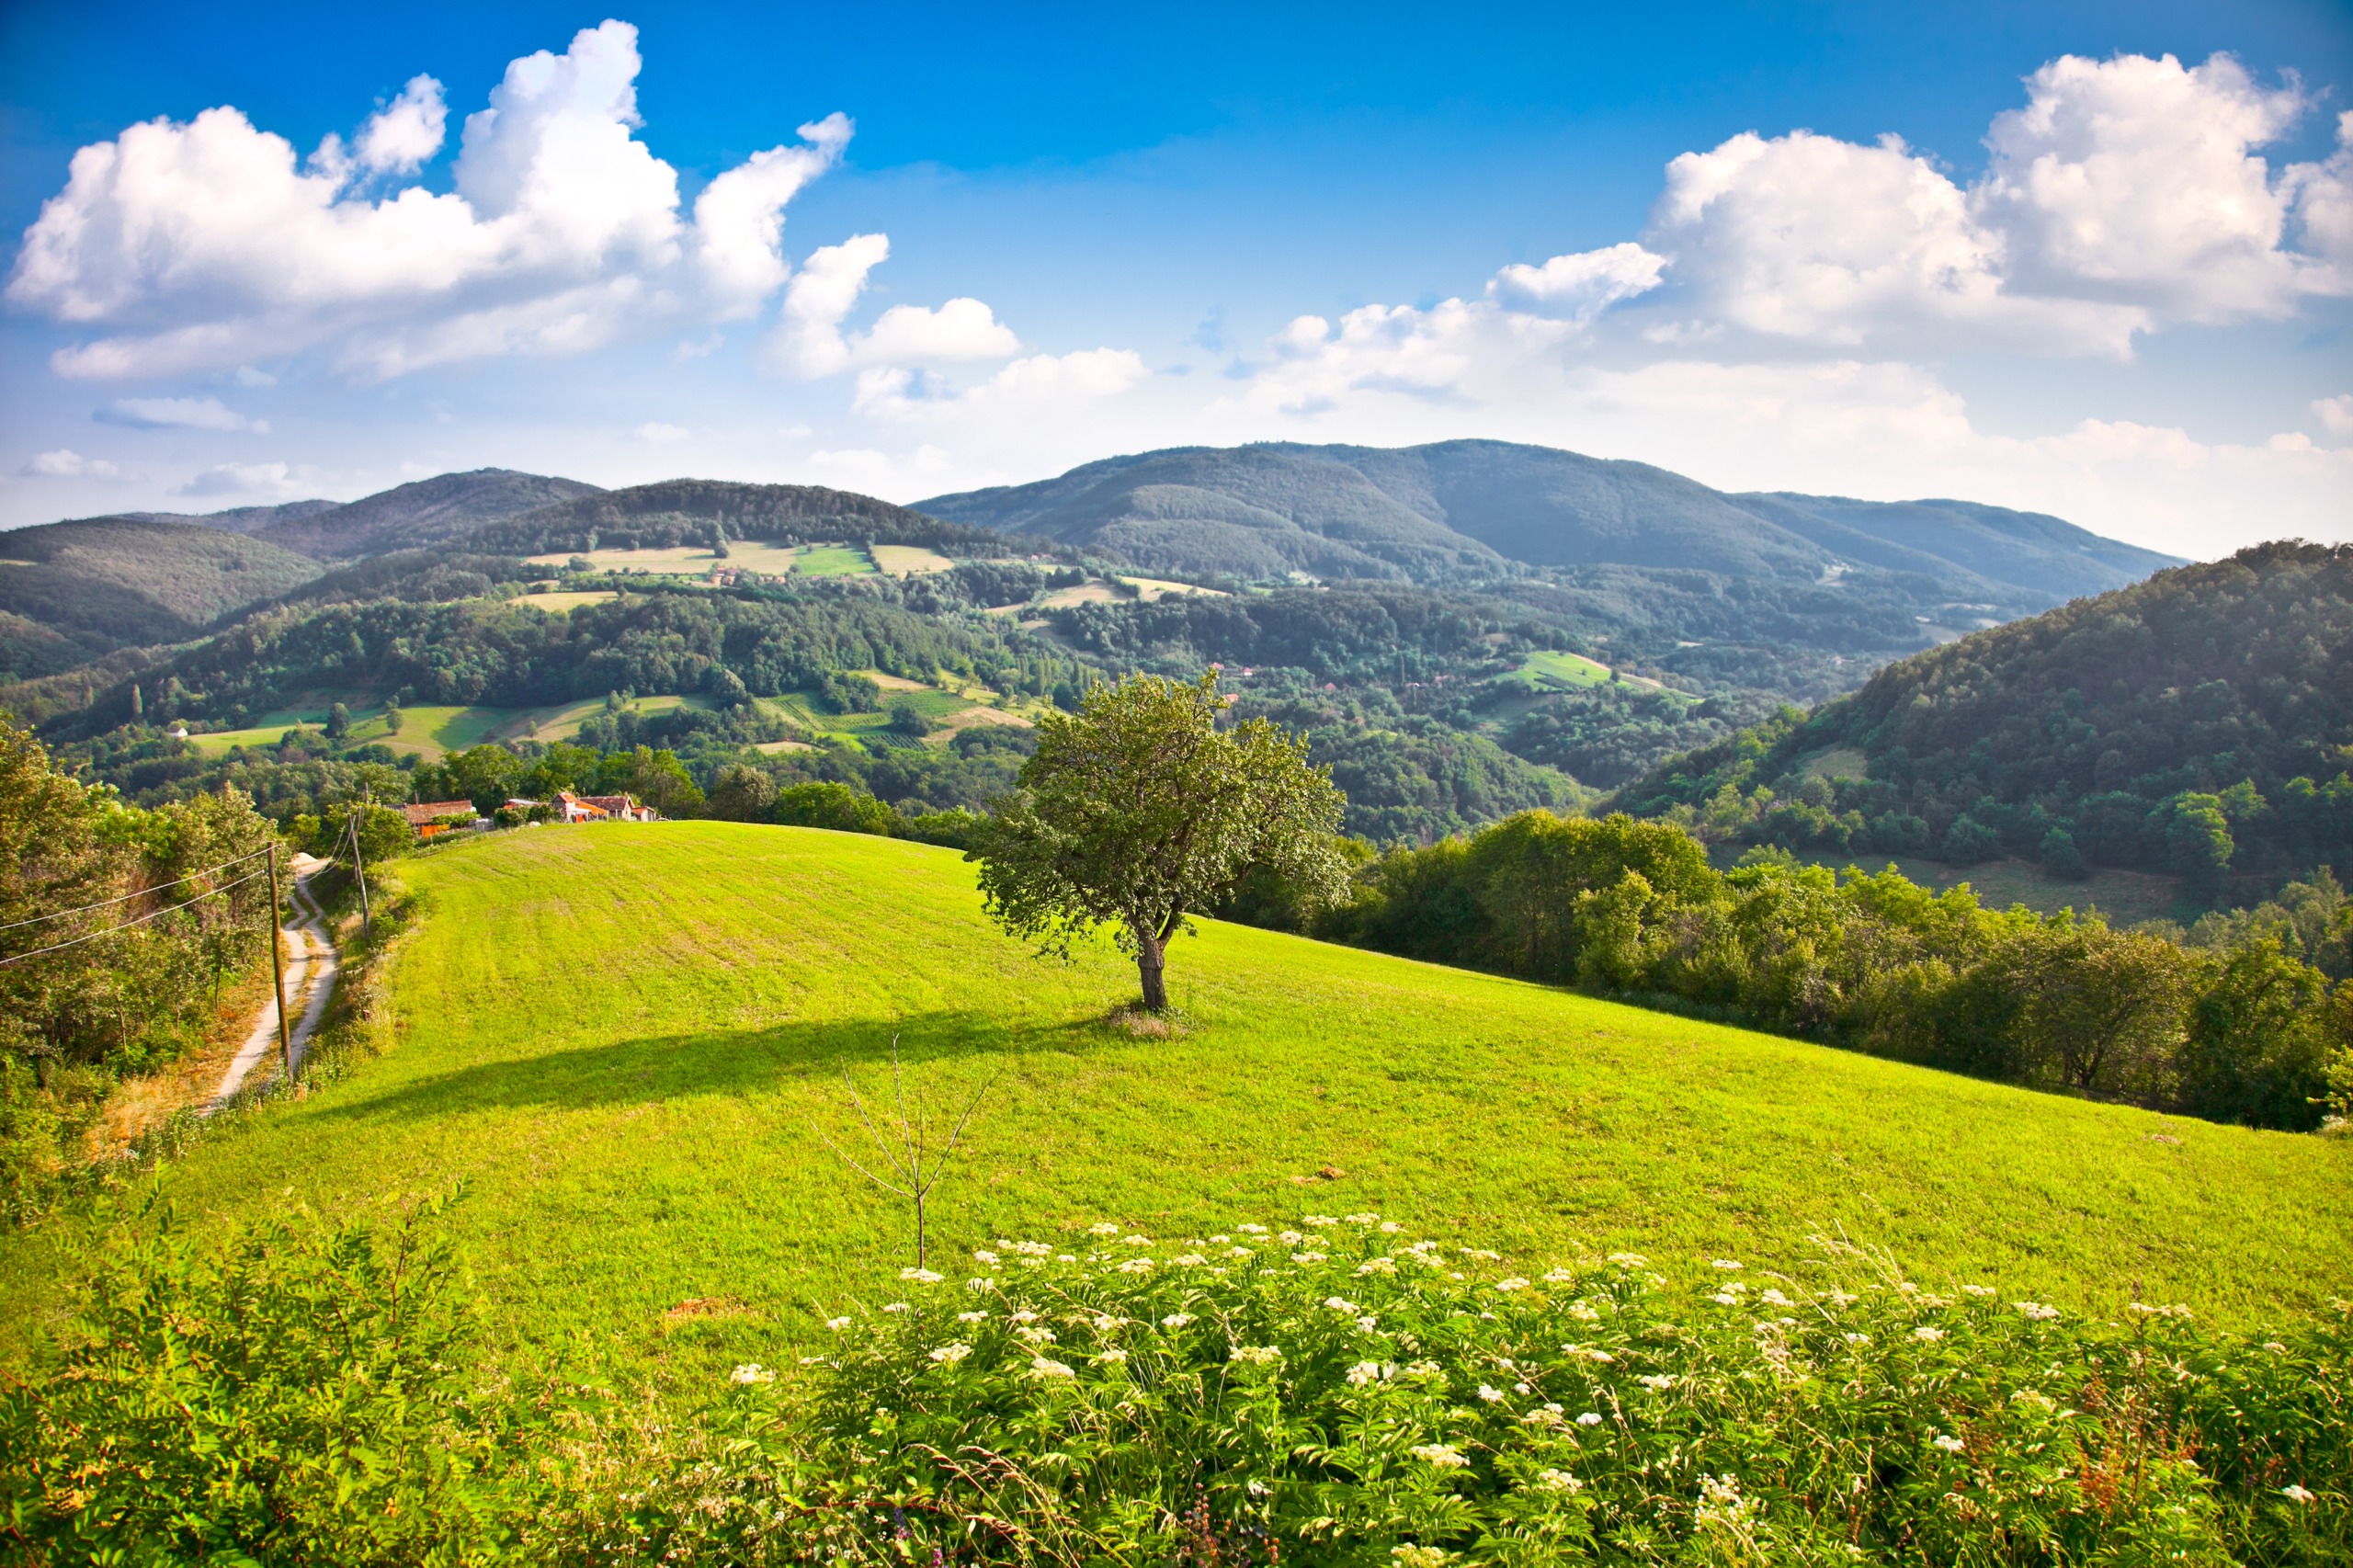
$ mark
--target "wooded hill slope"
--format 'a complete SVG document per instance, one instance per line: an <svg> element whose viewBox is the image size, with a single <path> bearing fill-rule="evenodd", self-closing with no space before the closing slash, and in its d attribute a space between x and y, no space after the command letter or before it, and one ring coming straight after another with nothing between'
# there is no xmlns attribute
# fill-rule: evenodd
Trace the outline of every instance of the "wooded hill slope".
<svg viewBox="0 0 2353 1568"><path fill-rule="evenodd" d="M1790 494L1730 495L1654 466L1499 441L1461 440L1402 449L1268 444L1230 449L1176 449L1105 460L1035 483L932 497L917 508L953 520L1035 533L1165 571L1267 579L1295 571L1317 576L1442 581L1496 573L1506 562L1557 568L1621 566L1811 582L1860 568L1919 578L1928 594L2013 614L2128 583L2175 560L2094 535L2052 517L1958 501L1877 503Z"/></svg>
<svg viewBox="0 0 2353 1568"><path fill-rule="evenodd" d="M2210 899L2241 878L2260 886L2325 865L2353 867L2353 550L2290 542L2255 547L2222 562L2188 566L1890 665L1853 695L1667 762L1620 793L1617 803L1642 815L1680 812L1708 831L1790 846L1872 854L1932 853L1965 864L2005 851L2037 858L2063 876L2090 864L2176 870Z"/></svg>
<svg viewBox="0 0 2353 1568"><path fill-rule="evenodd" d="M278 596L320 575L317 562L266 542L202 525L98 517L0 532L0 676L28 676L51 673L119 647L186 640L230 611Z"/></svg>

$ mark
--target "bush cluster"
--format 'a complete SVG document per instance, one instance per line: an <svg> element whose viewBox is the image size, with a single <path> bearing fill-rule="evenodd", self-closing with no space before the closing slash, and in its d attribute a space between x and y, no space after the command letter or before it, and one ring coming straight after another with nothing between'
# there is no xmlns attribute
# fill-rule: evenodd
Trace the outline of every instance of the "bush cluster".
<svg viewBox="0 0 2353 1568"><path fill-rule="evenodd" d="M710 1392L629 1401L484 1375L476 1319L429 1202L388 1223L267 1221L201 1254L164 1221L137 1223L44 1381L0 1395L0 1537L32 1561L1107 1563L1404 1565L1597 1563L2335 1564L2353 1548L2353 1303L2256 1338L2208 1330L2181 1307L2135 1302L2109 1321L1961 1282L1921 1282L1840 1241L1786 1275L1724 1258L1679 1267L1624 1253L1551 1267L1423 1239L1370 1212L1160 1242L1114 1223L979 1249L957 1278L907 1268L891 1300L827 1319L834 1343L781 1369L746 1362Z"/></svg>
<svg viewBox="0 0 2353 1568"><path fill-rule="evenodd" d="M2353 906L2329 902L2330 942L2309 953L2269 924L2217 925L2217 946L2192 948L2157 933L2112 929L2097 916L1984 909L1966 885L1935 894L1895 872L1838 874L1761 849L1728 873L1713 869L1701 844L1677 825L1629 818L1568 819L1530 811L1463 840L1393 849L1359 871L1354 901L1307 919L1315 935L1438 962L1480 967L1716 1016L1950 1070L2145 1103L2211 1119L2291 1129L2316 1128L2328 1113L2330 1062L2353 1062L2353 982L2327 975L2307 960L2345 950Z"/></svg>

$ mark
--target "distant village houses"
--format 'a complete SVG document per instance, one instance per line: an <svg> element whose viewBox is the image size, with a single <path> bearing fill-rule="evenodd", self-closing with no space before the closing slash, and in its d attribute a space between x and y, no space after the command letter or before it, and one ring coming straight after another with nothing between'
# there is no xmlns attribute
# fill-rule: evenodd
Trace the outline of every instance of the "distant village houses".
<svg viewBox="0 0 2353 1568"><path fill-rule="evenodd" d="M408 823L420 838L431 838L449 832L470 830L480 824L481 819L471 801L455 801L408 804L401 808Z"/></svg>
<svg viewBox="0 0 2353 1568"><path fill-rule="evenodd" d="M654 822L659 814L629 794L584 796L560 790L551 802L516 797L506 801L501 815L504 820L573 823L618 821L626 822Z"/></svg>

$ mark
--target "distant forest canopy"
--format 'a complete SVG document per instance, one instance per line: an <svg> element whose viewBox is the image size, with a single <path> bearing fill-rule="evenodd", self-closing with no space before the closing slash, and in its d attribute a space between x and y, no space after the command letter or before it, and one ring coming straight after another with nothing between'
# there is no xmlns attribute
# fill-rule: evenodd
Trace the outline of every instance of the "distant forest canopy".
<svg viewBox="0 0 2353 1568"><path fill-rule="evenodd" d="M525 555L714 544L725 539L799 542L848 541L923 546L951 553L994 556L1023 549L1023 541L932 517L865 495L815 486L749 484L701 480L676 480L606 492L547 506L486 525L460 542L478 552ZM1050 550L1051 546L1031 540L1028 548Z"/></svg>
<svg viewBox="0 0 2353 1568"><path fill-rule="evenodd" d="M1923 854L1963 865L2006 853L2034 859L2062 877L2096 865L2174 871L2204 901L2240 900L2325 865L2353 865L2353 549L2289 542L2247 549L2222 562L2188 566L1891 665L1854 694L1803 716L1791 711L1661 766L1618 794L1614 803L1641 816L1668 816L1712 837L1859 854Z"/></svg>
<svg viewBox="0 0 2353 1568"><path fill-rule="evenodd" d="M1424 844L1529 807L1572 810L1685 754L1852 689L1881 665L2045 605L2071 585L2116 583L2162 559L2036 515L1942 501L1892 505L1792 495L1730 496L1664 471L1500 442L1458 442L1406 449L1276 447L1149 453L959 501L955 520L824 487L673 481L615 491L500 469L437 476L354 502L248 508L191 526L98 521L70 529L174 528L203 550L263 558L284 571L224 574L175 619L121 585L159 574L154 552L91 553L63 592L0 616L0 663L19 677L0 699L96 778L155 799L230 769L265 802L314 798L327 779L269 777L259 747L229 764L153 733L166 720L218 730L333 699L525 708L622 692L704 699L658 723L703 789L732 761L803 783L815 764L776 756L773 742L806 737L737 700L797 694L824 709L830 683L858 672L958 672L1017 696L1074 700L1085 682L1142 668L1183 676L1222 663L1245 711L1297 726L1348 789L1350 833ZM921 545L957 562L937 573L704 581L708 562L614 560L617 550L722 551L727 540ZM895 805L981 805L988 771L957 762L913 771L870 723L815 781L871 790ZM1147 538L1188 548L1215 569L1177 574L1221 593L1158 597L1116 576L1165 559L1133 544ZM623 591L621 601L544 613L506 601L552 574L565 590ZM299 736L285 763L309 769L355 751ZM95 641L53 620L102 610L113 631ZM551 568L523 556L597 557ZM272 550L280 539L338 563Z"/></svg>
<svg viewBox="0 0 2353 1568"><path fill-rule="evenodd" d="M918 680L949 668L1013 690L1075 674L1075 662L999 620L957 625L857 594L746 596L683 592L629 595L555 617L511 601L427 603L382 600L258 616L176 654L142 674L145 717L199 719L231 726L324 686L380 695L406 691L409 702L523 707L563 702L627 688L642 693L710 693L722 699L818 688L834 671L873 669ZM63 738L85 739L132 721L134 695L127 683L49 727Z"/></svg>
<svg viewBox="0 0 2353 1568"><path fill-rule="evenodd" d="M317 562L262 541L199 525L125 518L103 518L46 525L0 533L0 619L16 621L15 630L0 625L0 678L45 676L119 648L193 637L231 611L294 588L321 574Z"/></svg>

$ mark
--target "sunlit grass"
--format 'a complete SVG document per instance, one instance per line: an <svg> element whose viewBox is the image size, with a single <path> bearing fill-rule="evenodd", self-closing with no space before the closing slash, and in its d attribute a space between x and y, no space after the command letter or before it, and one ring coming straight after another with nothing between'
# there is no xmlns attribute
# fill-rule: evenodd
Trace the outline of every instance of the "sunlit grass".
<svg viewBox="0 0 2353 1568"><path fill-rule="evenodd" d="M1214 923L1170 958L1180 1027L1158 1039L1102 1021L1135 990L1134 971L1104 946L1067 966L1037 960L983 920L968 865L951 852L895 841L784 828L688 824L513 832L404 866L425 915L393 969L381 1055L343 1080L215 1136L165 1176L184 1212L218 1218L300 1202L340 1213L464 1178L472 1186L459 1220L502 1335L625 1367L710 1369L733 1359L775 1359L779 1336L909 1260L905 1215L829 1153L812 1130L856 1138L839 1068L878 1094L894 1033L920 1093L938 1105L989 1082L968 1157L935 1195L934 1236L949 1251L1106 1216L1176 1235L1315 1210L1373 1209L1539 1262L1587 1245L1687 1258L1795 1259L1819 1229L1893 1250L1924 1280L1961 1272L2015 1296L2113 1312L2129 1298L2178 1301L2229 1323L2305 1312L2342 1287L2353 1253L2353 1143L2211 1125L2023 1091L1495 979ZM0 1240L0 1319L22 1334L57 1311L66 1226ZM665 1311L693 1298L742 1305L665 1331Z"/></svg>

